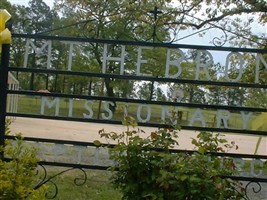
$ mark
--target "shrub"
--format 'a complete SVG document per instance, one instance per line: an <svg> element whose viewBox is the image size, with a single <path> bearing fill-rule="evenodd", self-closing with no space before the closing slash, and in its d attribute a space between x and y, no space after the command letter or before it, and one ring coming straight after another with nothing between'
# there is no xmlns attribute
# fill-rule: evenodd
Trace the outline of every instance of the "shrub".
<svg viewBox="0 0 267 200"><path fill-rule="evenodd" d="M129 200L144 199L171 200L175 199L180 200L222 199L241 199L243 195L241 194L242 190L239 183L230 179L221 178L221 175L232 175L236 173L235 167L232 159L213 156L210 152L224 152L226 148L231 148L235 146L233 143L228 144L226 140L221 138L219 134L214 134L206 132L201 132L196 139L192 139L192 143L196 146L196 152L192 153L173 153L170 149L179 143L177 141L179 128L163 128L151 133L147 137L141 129L134 130L130 130L130 126L136 127L135 120L127 115L123 123L127 126L127 130L119 134L114 132L106 133L103 129L100 132L101 137L105 137L108 141L117 141L117 145L110 150L110 155L116 164L110 168L114 173L111 180L115 187L120 189L123 195L123 199Z"/></svg>
<svg viewBox="0 0 267 200"><path fill-rule="evenodd" d="M9 159L0 159L0 199L5 200L9 200L14 199L18 200L27 198L30 199L42 199L41 196L45 196L39 192L41 191L33 191L33 184L35 184L37 180L36 177L36 173L35 168L36 170L38 160L36 156L36 150L32 148L27 147L24 142L22 137L19 133L13 142L10 140L6 140L4 147L1 147L0 150L1 155L5 155L5 158ZM6 126L6 134L9 134L9 129L10 121L7 121Z"/></svg>

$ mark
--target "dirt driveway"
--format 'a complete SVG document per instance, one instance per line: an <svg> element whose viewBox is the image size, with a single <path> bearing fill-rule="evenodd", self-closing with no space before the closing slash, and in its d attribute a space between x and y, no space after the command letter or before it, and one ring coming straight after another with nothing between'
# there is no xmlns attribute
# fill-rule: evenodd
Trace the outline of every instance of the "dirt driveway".
<svg viewBox="0 0 267 200"><path fill-rule="evenodd" d="M22 133L24 136L40 138L59 139L65 140L78 141L90 142L100 139L98 133L99 130L104 128L106 132L110 131L119 132L125 131L125 127L119 125L101 124L97 123L77 122L64 121L54 120L34 119L28 118L19 118L19 117L15 119L11 125L11 131L13 134L18 133ZM253 136L238 134L225 134L225 138L229 141L234 141L239 146L238 150L233 150L230 152L236 153L240 153L253 154L258 140L258 136ZM179 139L178 140L180 149L192 149L191 138L196 137L197 133L193 131L188 131L182 130L179 135ZM264 137L261 142L259 147L258 154L267 155L267 137ZM140 127L148 133L155 130L155 128Z"/></svg>

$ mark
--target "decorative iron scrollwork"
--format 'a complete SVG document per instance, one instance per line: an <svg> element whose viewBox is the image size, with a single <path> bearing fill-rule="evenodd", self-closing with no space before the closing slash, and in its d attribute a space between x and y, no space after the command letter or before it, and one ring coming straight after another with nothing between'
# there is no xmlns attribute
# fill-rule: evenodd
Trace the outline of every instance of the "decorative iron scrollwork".
<svg viewBox="0 0 267 200"><path fill-rule="evenodd" d="M215 37L212 39L212 43L214 46L221 47L225 45L227 41L228 38L227 35L226 31L224 29L216 27L218 28L216 29L218 29L223 32L223 35L220 37Z"/></svg>
<svg viewBox="0 0 267 200"><path fill-rule="evenodd" d="M250 181L250 183L249 181L245 187L245 194L246 200L251 200L255 199L255 195L258 194L260 194L262 190L262 187L260 183L255 181Z"/></svg>
<svg viewBox="0 0 267 200"><path fill-rule="evenodd" d="M58 194L58 187L54 179L59 176L70 171L77 170L78 170L82 172L82 177L78 177L74 179L74 183L76 186L80 186L84 185L87 181L87 174L84 169L80 168L76 168L74 167L66 169L55 174L50 176L49 177L48 172L45 166L41 164L38 165L41 167L38 169L37 170L37 174L35 175L41 175L41 177L39 183L32 189L36 190L43 186L44 185L52 185L52 189L50 186L48 192L46 192L45 197L48 199L54 199ZM41 168L42 170L42 172L41 174L39 169Z"/></svg>
<svg viewBox="0 0 267 200"><path fill-rule="evenodd" d="M160 40L157 36L157 28L156 30L157 26L157 23L158 15L163 13L161 12L163 11L158 10L157 5L156 7L155 5L154 10L150 11L149 13L153 14L153 26L152 24L153 28L152 37L151 36L153 43L157 40L155 39Z"/></svg>
<svg viewBox="0 0 267 200"><path fill-rule="evenodd" d="M219 46L220 47L225 45L228 39L226 28L209 23L210 26L201 30L197 30L192 33L185 36L179 37L179 33L187 27L182 26L179 22L176 22L176 18L171 19L172 13L164 12L155 6L153 10L141 12L145 16L141 21L137 21L130 23L126 23L119 32L118 29L119 28L110 26L106 29L112 30L115 35L110 38L102 38L105 34L105 30L99 30L97 25L105 26L96 18L92 18L80 21L61 27L36 32L35 34L41 35L64 29L74 27L77 31L77 36L80 37L102 39L123 39L136 41L157 42L174 43L206 31L210 29L216 29L222 31L223 34L221 36L217 36L211 39L211 43L215 46ZM27 28L33 28L35 22L31 19L27 19L23 21L23 26ZM200 19L190 15L186 15L198 20L202 20Z"/></svg>

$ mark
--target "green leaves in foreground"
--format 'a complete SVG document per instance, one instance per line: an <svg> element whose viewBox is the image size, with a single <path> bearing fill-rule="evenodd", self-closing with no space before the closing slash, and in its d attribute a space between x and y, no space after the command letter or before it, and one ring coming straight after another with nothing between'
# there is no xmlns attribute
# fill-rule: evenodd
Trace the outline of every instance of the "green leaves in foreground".
<svg viewBox="0 0 267 200"><path fill-rule="evenodd" d="M36 150L31 148L27 147L24 142L21 135L17 135L16 140L11 142L10 140L6 140L6 143L4 147L1 147L1 153L4 153L6 158L11 159L8 161L0 160L0 200L9 200L14 199L18 200L23 199L32 199L30 200L37 199L35 200L45 199L44 194L45 191L35 191L33 188L34 184L36 184L36 173L35 169L36 169L38 160L36 156Z"/></svg>
<svg viewBox="0 0 267 200"><path fill-rule="evenodd" d="M232 200L242 199L242 188L239 182L228 179L222 179L220 175L233 175L236 171L232 158L224 158L213 156L208 152L224 152L226 149L234 147L234 143L228 144L226 140L222 138L217 134L202 132L198 135L197 139L193 139L192 142L198 151L192 154L186 153L171 153L169 149L177 144L178 133L176 129L171 129L163 128L149 134L144 133L138 129L131 131L128 125L127 131L120 134L116 133L116 139L112 141L117 141L119 144L110 150L111 158L117 163L109 169L115 173L111 179L115 187L120 189L123 195L123 199L132 200L140 199L171 200L175 199L180 200L211 199L209 200L220 199L234 199ZM114 133L108 133L101 131L103 137L112 140ZM125 134L130 132L132 134Z"/></svg>

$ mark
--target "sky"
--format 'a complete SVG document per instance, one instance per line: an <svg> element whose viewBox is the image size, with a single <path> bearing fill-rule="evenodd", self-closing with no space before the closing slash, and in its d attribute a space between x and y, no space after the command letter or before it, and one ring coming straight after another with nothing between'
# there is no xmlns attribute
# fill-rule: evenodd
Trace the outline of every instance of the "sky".
<svg viewBox="0 0 267 200"><path fill-rule="evenodd" d="M210 44L211 38L214 34L214 31L211 33L208 32L206 36L200 40L198 36L186 38L180 41L179 42L179 43L188 44L192 44L192 39L194 43L194 45L213 45L211 44ZM30 0L9 0L9 2L13 4L17 4L27 6ZM181 38L188 35L192 33L192 31L188 30L186 31L181 32L183 33L179 33L179 37ZM45 3L51 7L53 6L54 0L43 0ZM218 34L222 34L220 31ZM202 43L205 42L204 44Z"/></svg>
<svg viewBox="0 0 267 200"><path fill-rule="evenodd" d="M18 4L26 6L28 5L29 0L9 0L10 3L14 4ZM45 3L51 7L52 7L54 0L43 0Z"/></svg>
<svg viewBox="0 0 267 200"><path fill-rule="evenodd" d="M193 36L177 41L177 43L184 44L203 45L209 46L213 46L212 42L211 42L214 37L215 36L219 37L223 37L224 35L225 34L221 31L217 29L211 29L206 32L205 36L201 37L201 38L197 35ZM265 33L266 37L267 35L267 25L265 26L260 26L257 24L256 23L253 27L254 31L252 30L253 32L257 34L260 33ZM8 0L13 4L18 4L22 5L27 6L30 0ZM182 38L189 35L193 33L192 30L188 29L189 30L185 30L179 33L178 37L181 38ZM55 0L43 0L45 3L51 7L52 7ZM227 43L225 46L229 46Z"/></svg>

